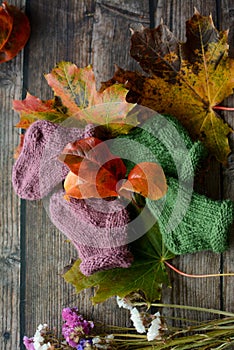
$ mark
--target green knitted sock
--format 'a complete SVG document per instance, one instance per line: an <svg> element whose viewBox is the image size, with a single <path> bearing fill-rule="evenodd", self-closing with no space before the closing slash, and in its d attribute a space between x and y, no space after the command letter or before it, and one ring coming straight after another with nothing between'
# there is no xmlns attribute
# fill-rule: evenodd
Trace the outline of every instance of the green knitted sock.
<svg viewBox="0 0 234 350"><path fill-rule="evenodd" d="M168 178L168 192L164 198L158 201L153 201L147 198L146 202L151 212L158 221L163 240L168 249L177 255L204 250L211 250L215 252L220 253L226 250L228 246L228 230L233 220L234 210L234 204L231 200L215 201L193 192L191 197L191 191L179 185L178 181L172 178Z"/></svg>
<svg viewBox="0 0 234 350"><path fill-rule="evenodd" d="M193 143L186 131L176 119L167 115L156 114L155 116L149 119L139 127L136 128L127 135L122 135L113 140L111 147L111 152L123 158L130 160L135 163L146 162L144 161L154 162L158 162L162 167L166 175L178 177L179 179L184 180L192 179L194 175L194 172L200 160L208 154L200 141Z"/></svg>

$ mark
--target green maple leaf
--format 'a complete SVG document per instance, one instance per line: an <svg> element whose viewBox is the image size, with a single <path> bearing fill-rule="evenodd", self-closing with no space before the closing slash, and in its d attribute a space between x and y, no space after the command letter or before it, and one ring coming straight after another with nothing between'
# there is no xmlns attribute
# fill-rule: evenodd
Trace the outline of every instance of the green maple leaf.
<svg viewBox="0 0 234 350"><path fill-rule="evenodd" d="M132 251L134 255L134 262L130 268L117 268L110 270L98 272L88 277L84 276L79 270L80 260L76 261L69 271L64 274L64 279L69 283L75 286L77 293L78 293L87 288L95 287L95 294L92 300L93 304L100 303L115 295L122 297L134 292L142 292L145 298L148 303L152 302L156 300L160 300L161 296L162 284L169 285L168 277L164 262L166 260L172 259L174 256L165 246L162 241L162 238L157 225L154 225L144 236L132 244Z"/></svg>
<svg viewBox="0 0 234 350"><path fill-rule="evenodd" d="M132 39L131 54L139 63L148 76L118 68L113 78L109 81L103 84L101 91L116 82L124 84L128 89L127 101L137 103L153 109L160 113L166 113L174 116L185 126L193 138L202 140L212 155L225 165L230 149L227 136L232 130L220 117L215 111L215 107L227 97L233 93L234 85L234 59L229 57L228 48L228 31L218 32L213 23L211 16L205 17L195 11L194 16L186 22L186 30L187 42L180 43L170 30L162 23L156 29L142 28L133 31Z"/></svg>
<svg viewBox="0 0 234 350"><path fill-rule="evenodd" d="M85 123L93 123L99 125L103 125L111 131L112 136L122 133L128 133L129 130L138 124L138 117L134 110L135 105L126 102L126 95L128 90L121 84L110 87L103 92L97 92L95 78L91 65L84 68L78 68L76 65L69 62L60 62L50 73L45 75L46 80L54 92L55 98L47 101L43 101L38 98L28 94L23 101L15 100L13 103L13 108L20 113L20 121L16 127L27 128L36 120L41 119L48 120L55 123L61 123L65 120L71 117L81 122L81 125Z"/></svg>

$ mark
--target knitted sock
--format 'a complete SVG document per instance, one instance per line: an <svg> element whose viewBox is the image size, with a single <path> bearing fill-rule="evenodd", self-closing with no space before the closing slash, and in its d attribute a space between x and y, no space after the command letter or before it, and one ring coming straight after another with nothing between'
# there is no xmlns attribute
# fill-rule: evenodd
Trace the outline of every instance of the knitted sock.
<svg viewBox="0 0 234 350"><path fill-rule="evenodd" d="M31 200L40 199L45 196L58 184L65 178L68 172L68 169L66 165L61 163L57 158L67 144L81 138L91 136L92 134L92 125L87 125L85 129L63 127L45 120L40 120L33 123L26 132L22 151L19 156L13 167L12 181L15 192L22 198Z"/></svg>
<svg viewBox="0 0 234 350"><path fill-rule="evenodd" d="M55 226L65 234L73 243L78 250L79 256L82 261L80 268L82 274L89 275L95 272L118 267L126 268L130 266L133 259L132 254L128 251L127 244L127 227L129 220L128 212L119 200L107 201L100 199L81 200L72 198L67 202L63 197L65 193L61 190L53 194L50 200L50 209L51 219Z"/></svg>
<svg viewBox="0 0 234 350"><path fill-rule="evenodd" d="M231 200L215 201L193 192L191 199L188 190L184 187L180 187L178 181L172 178L168 178L168 192L164 198L156 202L146 198L146 202L152 214L157 218L161 233L165 244L169 250L178 255L188 253L204 250L211 250L217 253L220 253L226 250L228 246L228 230L233 220L234 208L234 204Z"/></svg>
<svg viewBox="0 0 234 350"><path fill-rule="evenodd" d="M193 179L194 172L200 160L206 156L206 150L200 141L193 143L186 131L175 118L173 118L167 115L158 115L148 120L139 127L136 128L127 135L122 135L112 141L111 152L123 158L133 161L134 163L138 163L147 161L152 162L158 162L162 167L166 175L177 177L183 180Z"/></svg>

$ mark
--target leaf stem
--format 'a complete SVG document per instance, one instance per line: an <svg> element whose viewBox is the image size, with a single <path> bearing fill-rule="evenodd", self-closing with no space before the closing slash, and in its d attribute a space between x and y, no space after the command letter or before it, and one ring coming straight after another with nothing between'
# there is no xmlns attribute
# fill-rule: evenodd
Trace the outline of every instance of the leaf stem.
<svg viewBox="0 0 234 350"><path fill-rule="evenodd" d="M232 107L217 106L214 106L213 109L219 110L230 111L234 111L234 108Z"/></svg>
<svg viewBox="0 0 234 350"><path fill-rule="evenodd" d="M212 274L189 274L182 271L178 269L166 261L163 262L168 266L168 267L176 272L181 275L186 277L193 278L206 278L213 277L230 276L234 276L234 273L230 273Z"/></svg>

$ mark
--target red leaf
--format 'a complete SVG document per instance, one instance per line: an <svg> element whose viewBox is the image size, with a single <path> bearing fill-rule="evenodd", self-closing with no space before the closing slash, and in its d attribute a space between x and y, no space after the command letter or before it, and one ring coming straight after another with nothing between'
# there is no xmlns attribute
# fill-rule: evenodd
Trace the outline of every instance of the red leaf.
<svg viewBox="0 0 234 350"><path fill-rule="evenodd" d="M23 147L24 139L25 134L20 134L20 142L16 149L15 150L14 155L14 159L18 159L19 156L21 152Z"/></svg>
<svg viewBox="0 0 234 350"><path fill-rule="evenodd" d="M21 101L22 100L13 100L13 106L14 110L20 113L21 117L19 122L16 127L25 129L29 127L33 122L39 119L44 119L48 120L52 122L63 122L67 117L62 113L61 108L59 111L58 101L55 99L43 101L36 97L28 93L25 99Z"/></svg>
<svg viewBox="0 0 234 350"><path fill-rule="evenodd" d="M142 162L135 166L130 172L127 180L123 184L118 191L120 195L129 198L129 191L141 194L142 196L147 197L153 200L157 200L161 198L166 194L167 188L166 179L163 170L159 164L148 162Z"/></svg>
<svg viewBox="0 0 234 350"><path fill-rule="evenodd" d="M6 6L3 2L1 9L0 7L0 51L7 41L11 33L13 26L13 19L10 15L6 8Z"/></svg>
<svg viewBox="0 0 234 350"><path fill-rule="evenodd" d="M4 10L13 23L12 27L9 31L6 37L6 27L4 30L5 34L0 35L6 38L5 42L4 45L2 40L0 48L0 63L2 63L10 60L17 55L17 54L25 45L29 37L30 33L30 25L27 16L16 7L11 5L8 5L6 1L2 5L1 10ZM2 23L0 29L2 32ZM2 21L2 16L0 18Z"/></svg>
<svg viewBox="0 0 234 350"><path fill-rule="evenodd" d="M126 167L121 159L111 154L105 142L102 142L94 137L90 137L67 145L59 158L62 161L69 167L70 171L65 180L64 186L67 196L78 198L82 198L99 197L103 198L115 196L119 196L116 189L118 181L124 178L126 173Z"/></svg>

